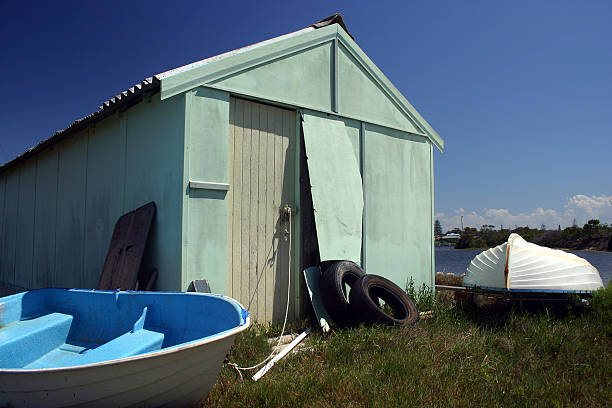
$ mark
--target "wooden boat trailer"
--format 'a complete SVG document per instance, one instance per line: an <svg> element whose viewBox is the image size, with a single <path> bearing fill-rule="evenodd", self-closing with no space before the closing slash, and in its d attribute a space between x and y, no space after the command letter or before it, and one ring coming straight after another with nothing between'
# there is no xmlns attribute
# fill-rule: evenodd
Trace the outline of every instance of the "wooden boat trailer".
<svg viewBox="0 0 612 408"><path fill-rule="evenodd" d="M545 290L521 289L505 289L482 287L454 286L446 285L435 285L436 291L442 290L454 292L456 301L464 303L472 303L475 296L479 295L489 298L494 298L496 302L509 302L522 304L523 302L564 303L569 303L571 299L577 296L584 303L588 304L588 299L592 297L592 291Z"/></svg>

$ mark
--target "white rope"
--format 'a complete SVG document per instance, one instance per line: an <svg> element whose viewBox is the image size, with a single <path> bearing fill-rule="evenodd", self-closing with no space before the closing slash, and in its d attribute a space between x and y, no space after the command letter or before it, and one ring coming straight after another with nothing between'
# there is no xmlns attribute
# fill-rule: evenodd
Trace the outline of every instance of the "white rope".
<svg viewBox="0 0 612 408"><path fill-rule="evenodd" d="M266 363L273 358L275 350L280 346L285 329L288 318L289 303L291 276L291 259L292 239L292 235L291 222L292 212L291 207L287 206L289 228L288 257L288 276L287 295L286 310L282 330L277 344L272 350L269 356L258 364L248 367L239 367L237 363L228 362L227 364L235 368L239 374L241 379L243 379L241 371L245 371L250 370L257 368Z"/></svg>

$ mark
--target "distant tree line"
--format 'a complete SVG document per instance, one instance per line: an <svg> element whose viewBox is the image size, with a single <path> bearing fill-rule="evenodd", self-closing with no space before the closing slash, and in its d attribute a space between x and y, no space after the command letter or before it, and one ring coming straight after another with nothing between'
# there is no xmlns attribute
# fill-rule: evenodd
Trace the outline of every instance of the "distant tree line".
<svg viewBox="0 0 612 408"><path fill-rule="evenodd" d="M457 228L447 232L455 232L462 235L455 245L455 249L478 248L487 248L496 246L506 242L511 233L516 233L529 242L546 247L579 250L587 249L605 251L612 251L612 227L607 224L603 224L597 219L590 219L582 228L575 225L563 229L559 228L552 230L546 229L546 225L541 225L539 229L524 227L519 227L511 230L502 228L496 231L492 225L483 225L479 230L468 226L462 231Z"/></svg>

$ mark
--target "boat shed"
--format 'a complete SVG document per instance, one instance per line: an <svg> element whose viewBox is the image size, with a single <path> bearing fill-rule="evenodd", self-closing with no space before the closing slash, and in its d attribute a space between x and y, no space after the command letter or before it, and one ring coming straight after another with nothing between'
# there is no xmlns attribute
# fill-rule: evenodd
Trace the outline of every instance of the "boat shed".
<svg viewBox="0 0 612 408"><path fill-rule="evenodd" d="M411 279L416 286L434 286L433 185L433 148L443 149L442 139L358 46L337 14L310 27L156 75L105 102L96 112L80 120L0 167L0 281L5 291L49 287L96 288L116 221L121 215L154 200L157 207L142 267L159 269L155 290L186 290L192 280L207 279L213 292L237 298L260 322L282 319L288 295L292 317L305 314L306 299L302 270L326 260L351 260L361 265L366 272L387 277L404 289Z"/></svg>

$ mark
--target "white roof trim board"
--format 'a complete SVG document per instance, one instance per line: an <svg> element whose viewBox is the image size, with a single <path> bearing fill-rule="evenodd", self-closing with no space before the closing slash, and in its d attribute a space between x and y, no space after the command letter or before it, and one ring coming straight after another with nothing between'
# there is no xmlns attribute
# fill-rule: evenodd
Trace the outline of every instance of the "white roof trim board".
<svg viewBox="0 0 612 408"><path fill-rule="evenodd" d="M603 283L597 269L584 259L570 253L541 246L525 241L520 235L512 233L506 243L482 252L471 261L463 281L464 286L513 290L528 290L545 291L550 290L573 291L592 291L603 287Z"/></svg>
<svg viewBox="0 0 612 408"><path fill-rule="evenodd" d="M302 33L316 30L312 27L308 27L303 29L257 43L224 53L198 61L179 67L166 71L155 76L157 79L162 80L171 76L218 61L240 54L245 53L254 49L289 38L299 35Z"/></svg>

